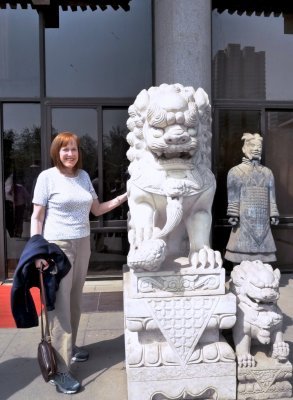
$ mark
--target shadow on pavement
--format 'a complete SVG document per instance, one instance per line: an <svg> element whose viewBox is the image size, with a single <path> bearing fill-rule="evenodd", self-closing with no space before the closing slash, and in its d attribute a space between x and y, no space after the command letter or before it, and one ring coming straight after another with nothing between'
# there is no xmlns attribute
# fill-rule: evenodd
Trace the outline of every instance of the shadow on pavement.
<svg viewBox="0 0 293 400"><path fill-rule="evenodd" d="M86 362L72 364L72 371L74 375L78 380L83 382L82 392L87 386L110 368L124 361L124 334L115 338L107 340L103 340L83 347L90 352L90 359ZM36 378L42 380L36 385L47 385L41 376L37 358L24 358L19 357L5 361L0 364L0 399L5 400L9 399L16 393L21 391L32 383ZM124 364L122 364L116 368L124 369Z"/></svg>
<svg viewBox="0 0 293 400"><path fill-rule="evenodd" d="M72 371L74 375L78 380L82 381L86 380L85 388L90 383L109 369L125 360L124 341L124 335L121 335L113 339L104 340L88 345L82 347L89 352L90 356L89 360L87 362L77 363L72 364ZM116 368L124 369L124 364ZM92 376L92 379L88 380L87 378Z"/></svg>
<svg viewBox="0 0 293 400"><path fill-rule="evenodd" d="M39 376L40 376L40 372L37 360L36 358L14 358L14 359L5 361L0 364L0 381L1 395L0 393L1 400L5 400L10 398L13 394L21 390L27 386L30 385L33 380Z"/></svg>

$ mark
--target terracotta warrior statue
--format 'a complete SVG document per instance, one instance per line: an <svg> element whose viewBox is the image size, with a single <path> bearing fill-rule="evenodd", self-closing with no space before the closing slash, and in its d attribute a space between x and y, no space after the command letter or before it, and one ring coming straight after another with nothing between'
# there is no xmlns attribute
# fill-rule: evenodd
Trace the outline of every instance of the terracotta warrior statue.
<svg viewBox="0 0 293 400"><path fill-rule="evenodd" d="M234 167L229 171L227 180L228 196L228 209L227 213L232 229L226 250L225 258L235 263L239 263L244 260L260 260L264 262L271 262L276 261L276 248L270 226L279 224L279 214L276 203L274 178L271 170L260 163L262 151L262 137L258 134L244 133L242 137L244 144L242 150L244 154L241 164Z"/></svg>

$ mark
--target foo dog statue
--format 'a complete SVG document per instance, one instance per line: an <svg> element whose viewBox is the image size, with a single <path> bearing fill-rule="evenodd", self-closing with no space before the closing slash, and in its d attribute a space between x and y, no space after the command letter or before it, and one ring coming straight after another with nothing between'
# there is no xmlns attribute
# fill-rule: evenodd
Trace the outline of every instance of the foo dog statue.
<svg viewBox="0 0 293 400"><path fill-rule="evenodd" d="M255 358L251 353L251 343L252 339L256 339L260 343L266 345L271 343L271 356L281 362L285 362L288 358L289 352L289 345L283 341L282 326L282 313L277 305L277 301L279 297L279 289L280 271L272 268L269 264L265 264L258 260L256 261L243 261L232 270L231 277L231 289L237 298L237 315L236 322L233 328L233 335L239 367L254 367L256 364Z"/></svg>
<svg viewBox="0 0 293 400"><path fill-rule="evenodd" d="M222 267L220 253L209 248L209 242L211 222L211 209L216 185L214 176L209 168L208 155L210 151L210 126L211 122L210 107L207 94L200 88L196 91L191 87L184 87L179 84L169 85L163 84L158 87L152 87L139 93L133 105L129 107L129 117L127 124L130 131L127 138L130 147L127 153L129 161L128 201L130 212L128 222L128 232L130 247L127 265L137 271L157 271L166 258L184 256L180 250L186 231L190 242L189 259L191 265L198 267L208 266L212 268Z"/></svg>

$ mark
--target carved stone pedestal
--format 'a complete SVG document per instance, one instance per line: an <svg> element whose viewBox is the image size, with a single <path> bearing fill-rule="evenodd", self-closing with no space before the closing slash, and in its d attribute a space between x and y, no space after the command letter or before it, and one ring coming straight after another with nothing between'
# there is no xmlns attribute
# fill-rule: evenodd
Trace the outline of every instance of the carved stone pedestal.
<svg viewBox="0 0 293 400"><path fill-rule="evenodd" d="M236 305L235 296L231 293L225 294L225 269L194 268L188 265L186 259L179 259L174 263L169 263L158 272L134 272L126 266L124 270L124 295L126 363L128 386L128 400L199 399L236 400L236 367L234 351L221 335L220 331L231 327L235 324Z"/></svg>
<svg viewBox="0 0 293 400"><path fill-rule="evenodd" d="M278 399L287 399L292 398L292 387L289 381L292 376L292 364L288 361L285 363L281 363L265 354L265 348L259 346L254 356L257 363L255 367L246 367L238 368L238 400L255 400Z"/></svg>
<svg viewBox="0 0 293 400"><path fill-rule="evenodd" d="M169 366L133 368L128 368L127 372L128 380L128 400L140 399L144 400L187 399L193 400L197 399L204 400L216 399L229 400L236 399L235 394L235 364L218 363L216 364L204 364L190 365L184 368L180 366Z"/></svg>

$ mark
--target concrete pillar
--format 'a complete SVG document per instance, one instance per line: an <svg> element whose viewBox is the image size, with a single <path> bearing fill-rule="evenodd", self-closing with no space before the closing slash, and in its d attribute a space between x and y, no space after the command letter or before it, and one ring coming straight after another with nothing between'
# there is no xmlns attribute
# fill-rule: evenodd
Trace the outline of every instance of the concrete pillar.
<svg viewBox="0 0 293 400"><path fill-rule="evenodd" d="M155 59L155 85L159 85L162 83L180 83L185 86L202 87L211 98L211 0L154 0L154 37Z"/></svg>

